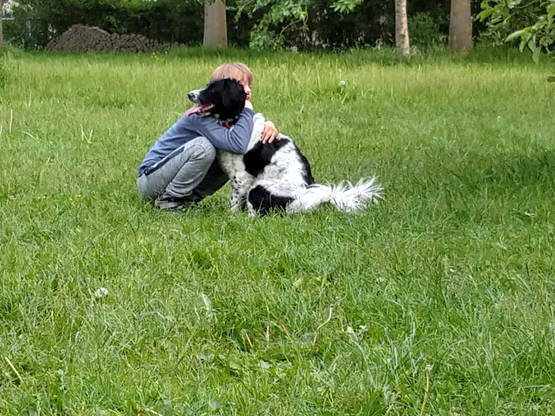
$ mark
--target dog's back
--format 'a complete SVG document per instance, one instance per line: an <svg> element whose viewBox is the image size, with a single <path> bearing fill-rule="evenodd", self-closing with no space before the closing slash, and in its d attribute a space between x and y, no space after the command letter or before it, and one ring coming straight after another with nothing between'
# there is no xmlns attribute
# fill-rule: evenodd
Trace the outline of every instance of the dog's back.
<svg viewBox="0 0 555 416"><path fill-rule="evenodd" d="M243 159L246 171L259 180L267 180L291 183L297 186L306 186L315 183L308 160L306 158L295 144L292 139L284 135L280 135L280 140L265 144L261 142L256 143L254 147L244 155Z"/></svg>

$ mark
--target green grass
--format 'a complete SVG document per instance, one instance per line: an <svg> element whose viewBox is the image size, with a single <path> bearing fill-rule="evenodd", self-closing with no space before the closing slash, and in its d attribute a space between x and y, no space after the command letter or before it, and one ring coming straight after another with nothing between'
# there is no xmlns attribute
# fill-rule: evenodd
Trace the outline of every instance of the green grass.
<svg viewBox="0 0 555 416"><path fill-rule="evenodd" d="M223 52L185 49L166 55L121 56L101 55L72 56L11 53L0 59L10 70L1 72L6 82L0 94L0 415L421 415L555 415L555 221L553 210L555 183L555 84L545 81L553 71L547 62L536 66L511 52L481 50L462 58L437 52L400 62L391 51L356 51L344 54L263 54L238 50ZM184 215L162 214L140 200L135 191L136 168L150 145L187 107L186 92L205 83L212 69L223 61L244 60L255 72L254 106L294 139L311 161L316 179L327 183L377 174L385 189L385 202L359 215L345 215L326 208L310 214L253 219L227 211L228 187ZM431 366L429 394L425 402L426 366ZM95 299L94 293L104 286L109 295Z"/></svg>

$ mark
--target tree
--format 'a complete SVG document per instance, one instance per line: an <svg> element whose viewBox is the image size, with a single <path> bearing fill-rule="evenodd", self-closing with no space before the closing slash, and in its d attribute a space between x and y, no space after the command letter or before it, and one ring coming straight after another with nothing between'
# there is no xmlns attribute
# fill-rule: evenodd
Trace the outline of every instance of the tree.
<svg viewBox="0 0 555 416"><path fill-rule="evenodd" d="M395 37L397 53L402 56L408 56L410 53L409 35L408 30L407 7L407 0L395 0Z"/></svg>
<svg viewBox="0 0 555 416"><path fill-rule="evenodd" d="M467 52L473 49L472 28L471 0L451 0L451 5L449 31L449 49L454 52Z"/></svg>
<svg viewBox="0 0 555 416"><path fill-rule="evenodd" d="M227 47L227 28L226 9L225 2L221 0L218 0L212 3L208 2L204 4L204 36L203 45L206 47Z"/></svg>

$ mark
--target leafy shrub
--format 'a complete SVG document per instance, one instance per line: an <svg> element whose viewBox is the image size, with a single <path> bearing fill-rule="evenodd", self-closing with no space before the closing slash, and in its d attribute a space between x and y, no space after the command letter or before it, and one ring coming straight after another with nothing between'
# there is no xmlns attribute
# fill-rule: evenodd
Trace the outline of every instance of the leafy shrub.
<svg viewBox="0 0 555 416"><path fill-rule="evenodd" d="M394 31L393 6L387 2L369 1L362 2L354 0L337 0L333 2L322 0L282 1L275 0L258 3L253 10L238 9L238 14L245 14L257 21L251 32L251 47L268 48L294 47L299 48L323 48L340 49L355 46L361 46L378 43L388 43L392 41Z"/></svg>
<svg viewBox="0 0 555 416"><path fill-rule="evenodd" d="M488 30L483 34L483 38L491 40L495 44L500 44L506 42L518 41L521 52L527 47L532 53L533 59L537 62L542 51L552 55L555 42L555 0L531 0L527 1L517 0L483 0L482 5L482 10L478 15L478 19L486 24Z"/></svg>
<svg viewBox="0 0 555 416"><path fill-rule="evenodd" d="M419 12L412 16L411 16L408 22L409 26L410 41L412 45L423 47L437 46L445 44L447 37L444 33L442 33L440 28L444 23L438 17L426 12Z"/></svg>
<svg viewBox="0 0 555 416"><path fill-rule="evenodd" d="M49 29L45 20L39 19L35 19L28 17L30 18L20 18L10 22L5 28L5 36L10 45L27 49L39 49L46 44L53 34Z"/></svg>
<svg viewBox="0 0 555 416"><path fill-rule="evenodd" d="M393 44L395 27L394 3L374 0L363 1L357 0L307 0L295 1L267 0L253 3L249 0L237 0L243 7L237 7L239 15L248 15L256 22L251 32L251 46L261 48L280 48L293 46L299 48L324 48L340 50L345 48ZM409 3L409 20L411 40L418 45L437 45L445 42L447 35L449 7L446 0L437 1L415 0Z"/></svg>

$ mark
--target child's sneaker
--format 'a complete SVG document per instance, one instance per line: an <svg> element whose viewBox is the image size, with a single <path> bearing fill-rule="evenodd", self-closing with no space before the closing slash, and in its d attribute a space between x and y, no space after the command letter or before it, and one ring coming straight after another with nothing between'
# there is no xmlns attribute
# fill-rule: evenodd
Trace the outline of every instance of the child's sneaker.
<svg viewBox="0 0 555 416"><path fill-rule="evenodd" d="M174 212L181 211L191 206L193 202L189 196L179 197L175 197L165 194L164 194L155 199L154 206L162 210L170 212Z"/></svg>

